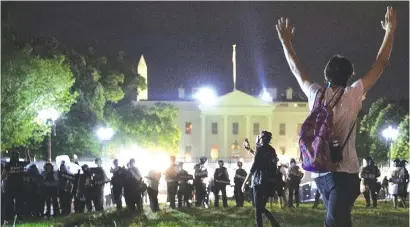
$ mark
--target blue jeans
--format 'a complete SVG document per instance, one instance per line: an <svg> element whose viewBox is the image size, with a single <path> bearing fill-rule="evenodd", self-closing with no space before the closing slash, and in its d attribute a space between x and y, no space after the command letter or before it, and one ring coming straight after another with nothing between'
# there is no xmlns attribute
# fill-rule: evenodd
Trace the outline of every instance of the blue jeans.
<svg viewBox="0 0 410 227"><path fill-rule="evenodd" d="M335 172L316 178L315 181L322 197L322 199L327 210L327 213L325 223L325 227L352 227L351 215L351 211L355 202L355 201L360 194L360 179L357 174L353 174L340 172Z"/></svg>
<svg viewBox="0 0 410 227"><path fill-rule="evenodd" d="M257 227L263 227L262 213L263 214L265 214L266 218L268 218L272 226L279 227L281 226L278 222L269 211L265 207L268 200L268 197L266 196L265 189L262 185L258 185L253 187L253 190L254 204L256 208L256 217Z"/></svg>

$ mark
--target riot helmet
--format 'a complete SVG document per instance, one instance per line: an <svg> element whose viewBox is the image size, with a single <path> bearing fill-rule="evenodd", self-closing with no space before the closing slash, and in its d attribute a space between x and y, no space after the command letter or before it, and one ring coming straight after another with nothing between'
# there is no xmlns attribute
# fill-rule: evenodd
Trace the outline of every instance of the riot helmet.
<svg viewBox="0 0 410 227"><path fill-rule="evenodd" d="M400 160L401 159L396 158L394 161L394 167L400 167L400 163L401 165Z"/></svg>
<svg viewBox="0 0 410 227"><path fill-rule="evenodd" d="M220 167L223 167L224 163L224 161L223 160L219 160L218 163Z"/></svg>
<svg viewBox="0 0 410 227"><path fill-rule="evenodd" d="M243 164L240 160L239 162L238 160L237 165L239 168L242 168Z"/></svg>
<svg viewBox="0 0 410 227"><path fill-rule="evenodd" d="M408 161L404 159L400 161L400 167L404 167L405 169L407 162L408 164Z"/></svg>
<svg viewBox="0 0 410 227"><path fill-rule="evenodd" d="M365 158L367 166L373 166L374 165L374 161L372 157L371 156L367 156L369 157L366 157L366 160Z"/></svg>
<svg viewBox="0 0 410 227"><path fill-rule="evenodd" d="M101 167L102 163L102 159L100 158L96 158L95 160L95 164L99 167Z"/></svg>
<svg viewBox="0 0 410 227"><path fill-rule="evenodd" d="M208 159L204 156L200 158L200 162L201 164L205 164L207 160Z"/></svg>

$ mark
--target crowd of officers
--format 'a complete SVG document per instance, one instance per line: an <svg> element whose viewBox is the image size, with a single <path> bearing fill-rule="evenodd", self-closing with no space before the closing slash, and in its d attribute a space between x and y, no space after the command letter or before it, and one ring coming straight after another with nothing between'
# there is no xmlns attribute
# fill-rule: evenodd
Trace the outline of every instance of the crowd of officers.
<svg viewBox="0 0 410 227"><path fill-rule="evenodd" d="M151 210L155 212L159 211L158 196L161 172L154 170L149 171L147 176L142 176L135 164L135 160L131 159L126 167L118 165L118 160L114 160L111 170L112 178L108 178L102 167L102 161L98 157L95 161L97 167L91 168L83 164L77 174L68 173L64 160L56 171L51 163L45 163L42 173L34 163L25 169L29 162L20 161L18 152L13 152L9 162L2 166L2 219L9 220L16 218L64 215L68 215L73 211L79 213L92 210L99 211L104 210L104 187L105 183L111 183L111 197L117 208L122 210L124 198L127 208L138 213L143 212L143 197L146 191L149 197ZM231 185L228 171L222 160L218 161L218 166L209 184L204 180L208 178L208 171L206 167L207 157L201 157L199 163L194 166L194 175L190 175L183 167L183 163L176 164L175 157L171 156L171 165L165 172L165 178L167 185L167 200L171 208L176 208L176 197L178 201L178 208L191 206L191 202L195 193L195 206L208 206L210 193L215 194L214 206L219 208L219 193L222 192L222 203L224 207L228 207L226 191L226 186L233 186L235 199L237 207L243 207L247 191L252 199L252 190L250 190L250 180L244 182L248 174L242 167L243 162L237 162L233 185ZM395 209L399 205L405 206L409 174L405 167L407 161L397 159L390 179L384 178L381 183L377 182L380 172L372 158L366 158L367 164L362 170L360 175L362 179L362 191L369 207L372 199L372 206L377 208L377 196L382 188L385 195L389 194L389 181L391 185L390 194L394 197L393 201ZM299 206L299 185L303 175L295 160L291 159L290 166L279 164L277 171L277 176L280 182L273 198L280 199L281 206L293 207L293 196L297 207ZM288 190L288 200L284 191ZM397 203L400 198L401 204ZM245 190L241 187L245 186Z"/></svg>

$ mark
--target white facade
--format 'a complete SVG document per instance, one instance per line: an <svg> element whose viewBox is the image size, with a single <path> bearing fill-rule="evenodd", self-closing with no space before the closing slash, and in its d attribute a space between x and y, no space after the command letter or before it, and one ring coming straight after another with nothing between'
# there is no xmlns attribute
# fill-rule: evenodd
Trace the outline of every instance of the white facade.
<svg viewBox="0 0 410 227"><path fill-rule="evenodd" d="M307 102L266 102L238 90L235 90L225 95L218 97L214 105L205 106L196 101L163 101L163 103L170 104L178 108L179 112L176 122L181 132L181 139L179 143L179 158L192 159L194 161L200 157L205 156L209 159L220 159L229 160L233 158L239 158L248 159L252 157L244 150L242 145L245 138L249 138L254 147L255 137L263 130L271 131L273 136L272 141L272 145L276 150L278 155L285 155L289 157L298 158L298 137L300 126L306 118L309 113ZM140 101L136 104L147 106L153 105L159 101ZM238 143L237 150L232 144Z"/></svg>

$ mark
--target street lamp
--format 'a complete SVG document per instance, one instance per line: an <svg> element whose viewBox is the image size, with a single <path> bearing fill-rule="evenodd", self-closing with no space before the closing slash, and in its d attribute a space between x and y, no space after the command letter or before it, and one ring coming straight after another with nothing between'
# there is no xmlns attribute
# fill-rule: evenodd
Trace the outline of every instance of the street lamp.
<svg viewBox="0 0 410 227"><path fill-rule="evenodd" d="M397 139L398 134L398 130L397 129L392 127L393 126L388 126L388 128L384 129L382 133L383 137L386 139L389 155L389 166L390 168L391 158L391 146L393 141Z"/></svg>
<svg viewBox="0 0 410 227"><path fill-rule="evenodd" d="M110 140L115 133L113 129L108 127L100 127L97 131L97 135L102 142L101 145L101 153L103 149L103 147L106 143L106 142Z"/></svg>
<svg viewBox="0 0 410 227"><path fill-rule="evenodd" d="M55 121L59 118L60 114L56 109L52 108L48 109L46 109L39 111L38 116L45 124L51 127L51 132L49 133L48 144L48 161L50 162L52 161L51 152L51 137L53 132L54 136L56 135L56 128Z"/></svg>

